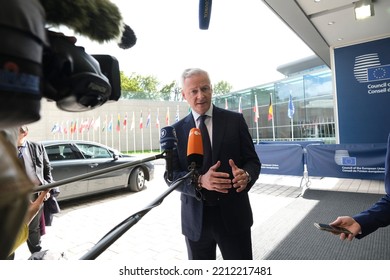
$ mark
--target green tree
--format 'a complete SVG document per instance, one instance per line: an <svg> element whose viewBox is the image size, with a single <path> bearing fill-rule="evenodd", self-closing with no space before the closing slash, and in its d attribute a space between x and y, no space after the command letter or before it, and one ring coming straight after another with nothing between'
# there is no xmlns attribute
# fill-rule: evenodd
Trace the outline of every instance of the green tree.
<svg viewBox="0 0 390 280"><path fill-rule="evenodd" d="M228 93L232 91L233 86L228 83L229 82L224 81L220 81L213 85L213 94L216 95L220 95Z"/></svg>
<svg viewBox="0 0 390 280"><path fill-rule="evenodd" d="M160 94L161 99L167 101L171 100L172 94L174 92L176 85L176 83L177 82L173 81L170 83L165 85L161 88L159 92Z"/></svg>
<svg viewBox="0 0 390 280"><path fill-rule="evenodd" d="M121 77L121 81L122 97L132 99L151 99L153 100L158 98L158 92L157 88L159 84L159 82L156 77L152 76L144 76L134 73L133 72L130 76L126 76L123 72L120 72Z"/></svg>

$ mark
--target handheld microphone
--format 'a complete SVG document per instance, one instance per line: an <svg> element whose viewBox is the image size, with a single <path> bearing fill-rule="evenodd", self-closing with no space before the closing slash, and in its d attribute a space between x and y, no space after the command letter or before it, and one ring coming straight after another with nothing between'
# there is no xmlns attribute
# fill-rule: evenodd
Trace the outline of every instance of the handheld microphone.
<svg viewBox="0 0 390 280"><path fill-rule="evenodd" d="M187 159L188 165L190 169L200 169L203 163L203 146L202 137L200 129L196 128L192 128L190 131L188 139L187 152Z"/></svg>
<svg viewBox="0 0 390 280"><path fill-rule="evenodd" d="M165 158L166 162L166 169L167 179L170 181L174 180L173 179L172 156L173 149L177 147L177 137L175 129L171 126L166 126L168 127L163 127L160 132L160 146L162 150L164 150L165 154L166 154Z"/></svg>
<svg viewBox="0 0 390 280"><path fill-rule="evenodd" d="M208 29L211 15L212 1L213 0L200 0L199 3L199 28L203 30L207 30Z"/></svg>

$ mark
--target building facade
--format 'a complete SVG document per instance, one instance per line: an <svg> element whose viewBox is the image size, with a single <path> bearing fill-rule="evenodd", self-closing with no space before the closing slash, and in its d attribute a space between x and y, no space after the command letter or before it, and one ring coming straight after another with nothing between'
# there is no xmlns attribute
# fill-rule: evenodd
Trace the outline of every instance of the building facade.
<svg viewBox="0 0 390 280"><path fill-rule="evenodd" d="M318 140L328 143L335 143L334 94L333 96L332 75L330 69L322 65L292 74L282 80L234 92L221 96L216 96L214 102L217 106L242 113L248 124L254 142L271 141L297 141Z"/></svg>

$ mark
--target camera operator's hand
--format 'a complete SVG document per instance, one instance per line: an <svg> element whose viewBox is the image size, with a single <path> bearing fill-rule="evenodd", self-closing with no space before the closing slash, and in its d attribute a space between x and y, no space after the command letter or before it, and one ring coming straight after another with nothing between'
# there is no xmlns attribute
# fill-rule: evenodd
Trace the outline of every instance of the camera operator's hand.
<svg viewBox="0 0 390 280"><path fill-rule="evenodd" d="M48 31L48 32L50 35L51 36L65 37L70 43L75 44L77 42L77 38L73 36L66 36L64 33L60 32L56 32L49 30Z"/></svg>

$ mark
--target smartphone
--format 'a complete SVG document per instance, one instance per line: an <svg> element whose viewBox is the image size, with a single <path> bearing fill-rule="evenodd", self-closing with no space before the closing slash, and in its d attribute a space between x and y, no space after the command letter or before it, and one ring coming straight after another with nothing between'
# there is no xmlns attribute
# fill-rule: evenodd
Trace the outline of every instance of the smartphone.
<svg viewBox="0 0 390 280"><path fill-rule="evenodd" d="M336 226L332 226L328 224L320 223L314 223L314 224L318 229L330 232L337 234L339 234L344 233L348 235L349 234L353 234L350 231L344 228Z"/></svg>

